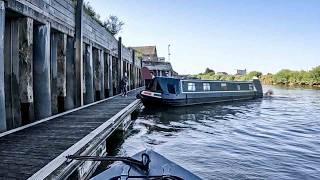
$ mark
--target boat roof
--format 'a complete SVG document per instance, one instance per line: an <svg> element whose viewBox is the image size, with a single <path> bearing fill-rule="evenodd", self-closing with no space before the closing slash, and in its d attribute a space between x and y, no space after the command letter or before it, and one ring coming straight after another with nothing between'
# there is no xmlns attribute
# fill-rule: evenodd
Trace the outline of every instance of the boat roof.
<svg viewBox="0 0 320 180"><path fill-rule="evenodd" d="M181 81L196 82L220 82L235 83L252 83L252 81L231 81L215 80L210 80L194 79L184 79L172 77L171 77L158 76L154 78L161 80L162 79L166 79L177 80Z"/></svg>
<svg viewBox="0 0 320 180"><path fill-rule="evenodd" d="M142 153L147 153L150 158L149 171L147 172L142 171L139 169L133 166L129 166L128 164L122 162L114 163L111 167L100 174L92 178L92 180L104 180L119 176L125 176L123 172L127 172L127 176L161 176L170 175L179 177L183 179L185 179L200 180L201 178L186 169L171 161L166 158L160 154L152 150L145 150L136 154L131 158L133 158L140 161Z"/></svg>

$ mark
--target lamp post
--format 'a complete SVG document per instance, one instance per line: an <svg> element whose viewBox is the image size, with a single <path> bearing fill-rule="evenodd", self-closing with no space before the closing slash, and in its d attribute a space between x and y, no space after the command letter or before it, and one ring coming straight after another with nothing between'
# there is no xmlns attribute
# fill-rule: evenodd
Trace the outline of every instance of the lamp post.
<svg viewBox="0 0 320 180"><path fill-rule="evenodd" d="M168 44L168 62L170 62L170 57L171 55L170 50L170 46L172 45Z"/></svg>

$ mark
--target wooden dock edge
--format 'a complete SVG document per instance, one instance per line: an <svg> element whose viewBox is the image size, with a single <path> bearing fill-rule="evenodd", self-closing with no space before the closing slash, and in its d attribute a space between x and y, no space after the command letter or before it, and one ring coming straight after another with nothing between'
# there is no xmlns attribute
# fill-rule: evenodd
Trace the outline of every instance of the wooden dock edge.
<svg viewBox="0 0 320 180"><path fill-rule="evenodd" d="M0 138L7 135L17 132L22 130L36 125L41 123L55 119L55 118L63 116L79 110L95 105L109 100L114 98L118 96L120 96L120 94L105 99L88 104L71 110L58 114L54 115L49 117L32 123L22 126L18 128L13 129L2 133L0 133ZM128 91L129 92L134 91L140 89L141 89L141 87Z"/></svg>
<svg viewBox="0 0 320 180"><path fill-rule="evenodd" d="M142 106L141 100L137 99L108 120L100 126L94 130L82 139L68 149L53 160L29 178L29 180L52 179L65 179L71 175L83 162L81 161L74 160L70 162L66 158L66 156L71 155L89 155L98 147L103 143L104 143L108 136L112 134L114 130L116 130L122 122L125 117L129 115L138 108Z"/></svg>

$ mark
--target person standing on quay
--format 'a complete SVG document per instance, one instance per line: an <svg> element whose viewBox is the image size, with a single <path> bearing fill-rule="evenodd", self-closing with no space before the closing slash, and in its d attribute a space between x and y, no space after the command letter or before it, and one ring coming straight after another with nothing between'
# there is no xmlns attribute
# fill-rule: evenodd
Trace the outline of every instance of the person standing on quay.
<svg viewBox="0 0 320 180"><path fill-rule="evenodd" d="M128 80L127 73L125 72L124 76L121 81L120 84L122 96L127 96L127 92Z"/></svg>

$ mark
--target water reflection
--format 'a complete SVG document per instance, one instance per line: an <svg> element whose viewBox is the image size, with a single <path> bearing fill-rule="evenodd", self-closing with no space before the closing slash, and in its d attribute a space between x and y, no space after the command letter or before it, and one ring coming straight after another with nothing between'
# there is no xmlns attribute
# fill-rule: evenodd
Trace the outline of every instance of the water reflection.
<svg viewBox="0 0 320 180"><path fill-rule="evenodd" d="M160 108L156 110L150 109L145 108L141 113L139 118L146 120L139 123L143 124L147 130L146 134L150 134L154 132L160 132L165 133L166 136L170 136L174 134L187 128L206 133L212 134L214 132L205 131L206 128L214 128L218 121L229 121L233 119L241 118L243 116L247 116L249 112L253 112L259 114L261 107L262 99L257 99L257 100L234 102L230 103L201 105L193 106L169 108Z"/></svg>

